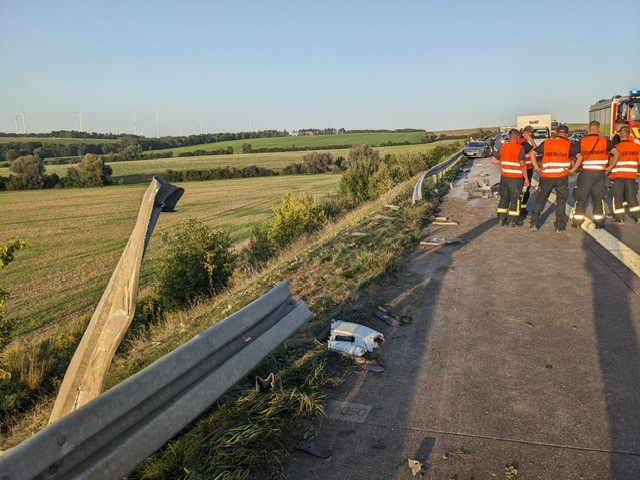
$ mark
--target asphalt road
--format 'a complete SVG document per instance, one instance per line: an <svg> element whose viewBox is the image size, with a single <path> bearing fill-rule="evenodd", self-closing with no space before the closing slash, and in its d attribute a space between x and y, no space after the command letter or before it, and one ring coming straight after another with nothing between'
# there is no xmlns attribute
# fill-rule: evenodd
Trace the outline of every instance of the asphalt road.
<svg viewBox="0 0 640 480"><path fill-rule="evenodd" d="M496 218L497 198L469 197L463 185L468 181L498 180L498 167L484 159L473 161L473 168L457 182L442 204L441 213L459 222L453 226L431 226L429 236L461 238L462 242L438 247L420 247L406 259L398 275L380 288L380 301L393 305L400 313L413 316L413 323L394 328L369 316L360 321L386 334L379 356L386 370L379 374L354 367L343 386L326 391L330 415L318 420L319 433L315 441L333 452L330 458L322 459L297 450L285 469L289 479L494 479L640 479L640 280L583 230L569 228L566 233L555 233L551 216L537 233L526 227L498 227ZM621 225L621 236L640 237L640 226ZM425 468L414 478L407 459L417 459Z"/></svg>

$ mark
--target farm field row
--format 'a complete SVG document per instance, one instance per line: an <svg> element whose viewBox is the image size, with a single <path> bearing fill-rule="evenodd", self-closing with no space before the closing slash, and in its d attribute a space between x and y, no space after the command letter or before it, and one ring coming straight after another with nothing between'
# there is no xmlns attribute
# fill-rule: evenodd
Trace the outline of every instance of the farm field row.
<svg viewBox="0 0 640 480"><path fill-rule="evenodd" d="M141 200L148 184L139 184L104 188L70 189L0 192L0 210L3 214L0 244L12 238L21 238L26 241L26 248L17 253L15 261L0 273L0 284L12 294L5 307L8 317L18 321L18 335L49 324L89 315L97 304L135 224ZM141 290L153 283L158 255L162 245L160 233L189 218L196 218L211 226L227 229L236 241L246 240L253 225L269 217L285 193L302 190L320 196L335 192L341 175L327 174L239 179L184 183L185 193L174 213L162 213L143 264L140 282Z"/></svg>
<svg viewBox="0 0 640 480"><path fill-rule="evenodd" d="M311 152L286 152L219 155L163 158L159 159L109 163L113 170L113 179L116 184L120 178L124 178L126 183L148 182L153 175L161 175L167 170L207 169L230 166L238 168L242 168L254 165L279 171L291 163L302 163L304 155ZM435 146L444 143L448 143L452 141L446 141L429 144L407 145L376 148L382 156L389 154L397 154L405 152L427 152ZM70 165L46 165L47 174L57 173L60 177L65 176ZM349 149L328 150L335 157L340 156L347 157ZM0 176L8 177L11 173L8 167L0 168Z"/></svg>

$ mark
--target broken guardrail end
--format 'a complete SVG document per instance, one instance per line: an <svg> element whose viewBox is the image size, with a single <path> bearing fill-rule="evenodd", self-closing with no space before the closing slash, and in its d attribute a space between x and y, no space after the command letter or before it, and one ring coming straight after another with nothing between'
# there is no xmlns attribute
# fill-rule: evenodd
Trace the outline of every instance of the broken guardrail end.
<svg viewBox="0 0 640 480"><path fill-rule="evenodd" d="M273 390L275 379L274 373L272 372L264 379L258 376L255 377L255 384L256 392L260 393Z"/></svg>
<svg viewBox="0 0 640 480"><path fill-rule="evenodd" d="M433 237L426 240L421 241L419 245L428 246L438 246L458 243L463 240L459 237L454 237L450 238L446 237Z"/></svg>
<svg viewBox="0 0 640 480"><path fill-rule="evenodd" d="M325 447L316 443L315 439L308 439L304 440L295 446L296 449L303 451L319 458L327 459L332 456L332 451Z"/></svg>
<svg viewBox="0 0 640 480"><path fill-rule="evenodd" d="M381 365L374 359L369 359L361 357L354 358L354 363L363 369L366 370L378 373L382 372L386 369Z"/></svg>
<svg viewBox="0 0 640 480"><path fill-rule="evenodd" d="M415 476L424 472L424 468L422 463L416 460L412 459L408 459L408 465L412 472L413 476Z"/></svg>
<svg viewBox="0 0 640 480"><path fill-rule="evenodd" d="M342 354L348 356L362 357L366 352L370 352L379 347L379 345L384 339L383 334L366 326L350 322L334 319L331 323L331 331L328 343L328 349Z"/></svg>

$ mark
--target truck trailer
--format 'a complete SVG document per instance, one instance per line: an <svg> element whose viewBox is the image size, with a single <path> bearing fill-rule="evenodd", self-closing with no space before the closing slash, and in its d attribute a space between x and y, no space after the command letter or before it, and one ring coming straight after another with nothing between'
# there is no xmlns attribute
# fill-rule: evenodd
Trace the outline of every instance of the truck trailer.
<svg viewBox="0 0 640 480"><path fill-rule="evenodd" d="M533 127L533 139L539 144L551 137L552 123L553 122L551 114L540 114L538 115L525 115L517 116L516 127L521 131L527 126Z"/></svg>

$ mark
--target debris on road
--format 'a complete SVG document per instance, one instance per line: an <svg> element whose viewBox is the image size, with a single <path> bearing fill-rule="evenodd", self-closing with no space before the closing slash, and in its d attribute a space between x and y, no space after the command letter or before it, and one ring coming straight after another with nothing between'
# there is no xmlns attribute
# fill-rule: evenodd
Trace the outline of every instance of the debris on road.
<svg viewBox="0 0 640 480"><path fill-rule="evenodd" d="M432 225L458 225L458 221L452 220L448 217L444 216L438 216L432 221Z"/></svg>
<svg viewBox="0 0 640 480"><path fill-rule="evenodd" d="M327 459L332 456L332 451L325 447L316 443L316 439L306 439L295 446L296 449L303 451L319 458Z"/></svg>
<svg viewBox="0 0 640 480"><path fill-rule="evenodd" d="M415 476L418 474L422 474L424 471L423 464L420 462L416 460L412 459L408 459L408 465L412 472L413 476Z"/></svg>
<svg viewBox="0 0 640 480"><path fill-rule="evenodd" d="M331 323L331 332L328 343L329 350L335 351L343 355L361 357L367 352L372 352L374 349L379 348L379 344L384 340L383 334L368 327L354 323L334 319Z"/></svg>
<svg viewBox="0 0 640 480"><path fill-rule="evenodd" d="M461 242L461 237L446 238L448 237L433 237L426 240L421 241L419 245L428 246L439 246L449 244L453 244Z"/></svg>
<svg viewBox="0 0 640 480"><path fill-rule="evenodd" d="M476 181L467 182L464 184L464 188L467 193L469 197L476 197L478 196L486 198L493 198L493 191L488 179L484 179L482 185Z"/></svg>
<svg viewBox="0 0 640 480"><path fill-rule="evenodd" d="M398 326L401 324L408 324L412 322L412 317L407 315L399 315L395 312L391 306L387 305L378 305L377 309L374 313L375 316L381 319L391 326Z"/></svg>
<svg viewBox="0 0 640 480"><path fill-rule="evenodd" d="M382 372L386 369L378 363L375 359L369 359L362 357L357 357L353 360L355 364L366 370L378 373Z"/></svg>

